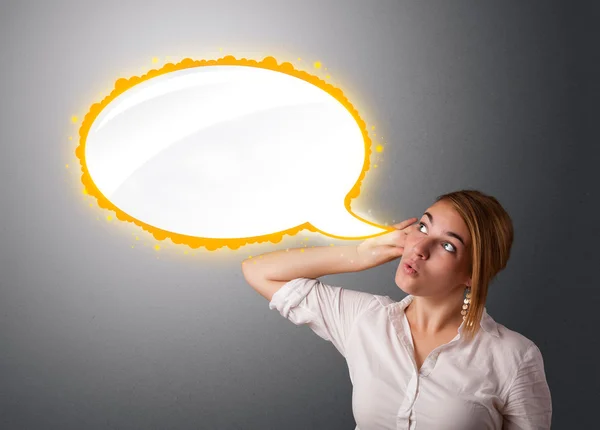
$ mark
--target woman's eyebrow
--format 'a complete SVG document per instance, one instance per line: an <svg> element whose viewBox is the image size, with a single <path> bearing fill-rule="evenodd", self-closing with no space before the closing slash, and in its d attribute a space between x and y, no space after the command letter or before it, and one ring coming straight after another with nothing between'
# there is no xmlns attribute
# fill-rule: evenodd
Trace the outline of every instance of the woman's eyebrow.
<svg viewBox="0 0 600 430"><path fill-rule="evenodd" d="M460 241L462 244L462 245L466 247L464 240L457 234L453 232L448 231L443 233L447 235L453 237ZM433 218L431 214L429 212L425 212L424 215L426 215L428 217L431 224L432 226L434 223Z"/></svg>

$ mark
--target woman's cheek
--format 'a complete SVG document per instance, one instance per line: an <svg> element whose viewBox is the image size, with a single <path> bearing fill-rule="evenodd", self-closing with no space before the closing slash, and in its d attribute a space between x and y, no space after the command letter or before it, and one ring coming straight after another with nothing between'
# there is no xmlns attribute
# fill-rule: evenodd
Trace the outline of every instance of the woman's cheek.
<svg viewBox="0 0 600 430"><path fill-rule="evenodd" d="M404 247L408 249L412 249L416 241L416 238L410 233L409 233L406 238L405 241L405 245Z"/></svg>

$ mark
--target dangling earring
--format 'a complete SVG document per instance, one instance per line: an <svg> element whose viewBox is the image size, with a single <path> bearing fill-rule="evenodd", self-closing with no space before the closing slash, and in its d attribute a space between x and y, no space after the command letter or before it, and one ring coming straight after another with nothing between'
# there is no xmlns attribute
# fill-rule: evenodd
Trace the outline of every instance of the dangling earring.
<svg viewBox="0 0 600 430"><path fill-rule="evenodd" d="M462 307L461 315L463 316L463 322L466 318L466 316L468 312L470 301L471 303L471 291L470 287L467 286L465 289L465 294L464 303Z"/></svg>

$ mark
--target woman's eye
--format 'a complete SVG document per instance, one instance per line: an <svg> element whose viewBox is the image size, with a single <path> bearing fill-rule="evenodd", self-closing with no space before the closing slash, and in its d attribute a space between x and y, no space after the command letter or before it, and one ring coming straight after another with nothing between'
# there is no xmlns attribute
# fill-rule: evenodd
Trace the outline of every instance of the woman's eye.
<svg viewBox="0 0 600 430"><path fill-rule="evenodd" d="M451 243L445 242L446 243L442 243L442 247L444 247L444 249L450 252L455 252L455 248ZM421 227L427 227L421 221L417 226L417 230L422 232Z"/></svg>
<svg viewBox="0 0 600 430"><path fill-rule="evenodd" d="M450 252L454 252L455 250L453 245L449 243L445 242L447 243L442 244L442 246L448 245L449 249L448 248L444 248Z"/></svg>

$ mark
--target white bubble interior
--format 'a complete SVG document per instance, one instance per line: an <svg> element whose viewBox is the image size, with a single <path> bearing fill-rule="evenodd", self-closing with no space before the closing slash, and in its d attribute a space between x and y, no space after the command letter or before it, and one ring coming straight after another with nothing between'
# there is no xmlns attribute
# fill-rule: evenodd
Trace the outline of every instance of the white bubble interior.
<svg viewBox="0 0 600 430"><path fill-rule="evenodd" d="M86 141L85 158L90 176L103 195L125 213L152 226L175 233L208 238L240 238L265 235L284 230L309 222L322 231L335 236L356 237L377 234L383 230L361 221L344 208L344 198L358 179L364 162L365 148L360 128L348 110L327 92L299 78L266 69L241 66L212 66L192 68L164 74L134 86L113 100L93 122Z"/></svg>

